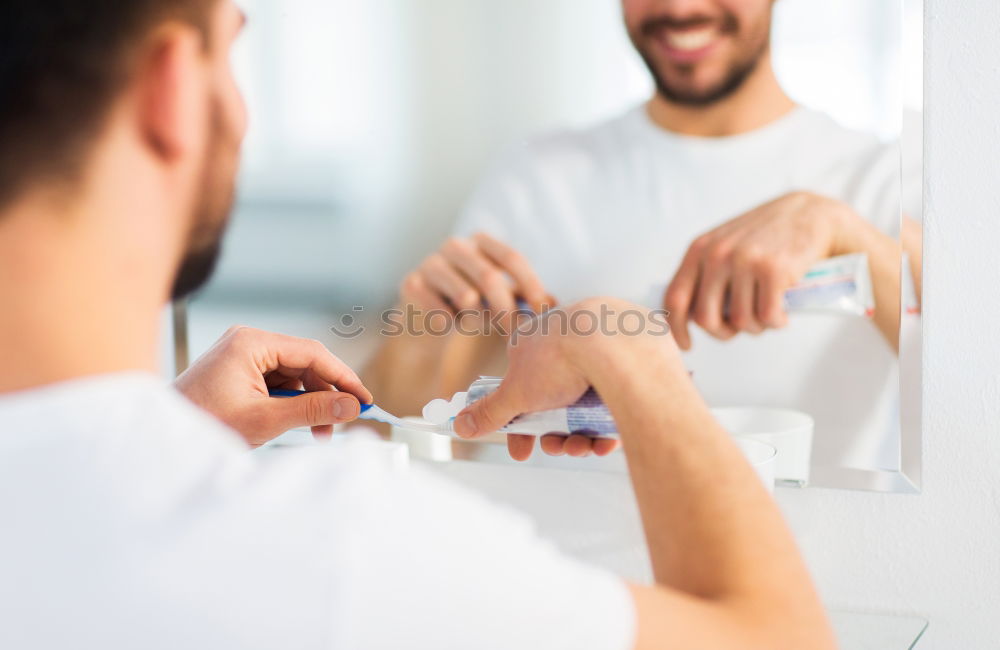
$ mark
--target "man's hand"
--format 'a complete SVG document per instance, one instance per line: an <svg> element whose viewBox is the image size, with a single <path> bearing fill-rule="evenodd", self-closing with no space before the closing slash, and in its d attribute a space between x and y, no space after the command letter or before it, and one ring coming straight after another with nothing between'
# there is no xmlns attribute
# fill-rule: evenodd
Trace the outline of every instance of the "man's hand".
<svg viewBox="0 0 1000 650"><path fill-rule="evenodd" d="M523 323L517 334L516 343L508 347L509 369L500 388L461 411L455 423L455 430L462 437L477 437L498 430L516 416L525 413L563 407L573 403L596 381L601 359L615 357L623 364L630 359L667 358L679 376L686 382L687 376L671 337L601 332L586 335L560 331L559 326L528 328L529 323ZM553 455L567 454L580 457L593 453L605 455L617 449L620 443L616 440L552 433L541 438L543 452ZM557 319L564 310L569 316L562 321L571 323L573 314L580 311L591 311L597 319L601 304L612 306L616 310L646 313L645 309L614 299L591 299L562 310L553 310L537 317ZM535 436L508 435L508 446L512 457L522 461L531 455ZM660 323L649 330L666 331Z"/></svg>
<svg viewBox="0 0 1000 650"><path fill-rule="evenodd" d="M529 263L515 250L485 234L477 234L470 238L451 238L406 276L400 290L400 334L385 339L364 370L365 381L379 394L382 407L399 414L416 414L429 399L463 390L480 374L502 374L505 337L527 313L518 309L519 298L536 314L554 304Z"/></svg>
<svg viewBox="0 0 1000 650"><path fill-rule="evenodd" d="M757 334L768 328L781 328L788 322L783 303L784 293L801 279L814 263L833 256L856 251L849 245L863 221L848 205L838 201L807 192L794 192L763 205L700 236L692 243L665 294L664 303L675 338L682 349L690 349L691 343L687 321L692 320L714 337L725 341L742 331Z"/></svg>
<svg viewBox="0 0 1000 650"><path fill-rule="evenodd" d="M245 327L233 327L213 347L175 381L175 387L191 401L214 415L241 434L251 446L258 446L290 429L309 425L315 435L330 435L334 424L356 419L360 409L359 401L372 403L372 396L355 373L317 341L270 333ZM292 398L270 398L268 392L272 388L307 390L307 394Z"/></svg>
<svg viewBox="0 0 1000 650"><path fill-rule="evenodd" d="M545 291L537 275L523 256L505 244L483 233L478 233L469 239L453 237L449 239L404 279L400 290L402 303L424 311L436 310L444 317L449 314L454 317L458 312L482 312L486 309L512 315L518 310L517 300L522 298L535 313L540 313L547 307L553 306L554 301ZM511 332L512 316L501 320L507 332ZM434 328L438 330L439 324L433 323Z"/></svg>

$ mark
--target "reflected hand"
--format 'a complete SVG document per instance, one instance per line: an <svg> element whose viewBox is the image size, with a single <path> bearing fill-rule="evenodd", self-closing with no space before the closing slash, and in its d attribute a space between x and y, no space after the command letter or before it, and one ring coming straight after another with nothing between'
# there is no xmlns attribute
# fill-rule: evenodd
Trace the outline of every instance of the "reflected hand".
<svg viewBox="0 0 1000 650"><path fill-rule="evenodd" d="M691 244L664 296L664 307L669 313L669 321L676 340L682 349L691 349L688 321L692 320L712 336L727 341L739 332L758 334L768 328L779 328L788 324L783 302L784 293L798 282L817 261L848 252L844 245L849 233L862 219L842 202L807 192L794 192L763 205L700 236Z"/></svg>
<svg viewBox="0 0 1000 650"><path fill-rule="evenodd" d="M676 355L676 350L670 337L657 337L646 334L632 336L597 333L585 335L559 331L559 327L527 329L529 324L525 323L518 329L516 342L508 347L509 368L500 388L461 411L455 422L455 430L461 437L474 438L498 430L519 414L564 407L578 400L593 382L594 376L600 369L601 350L611 350L611 357L627 350L640 352L639 357L663 353L664 347ZM621 442L617 440L559 433L542 436L541 446L544 452L553 455L567 454L580 457L595 453L603 456L617 449ZM647 311L622 301L593 299L575 305L564 310L571 316L578 311L590 311L597 315L602 303L624 311L628 310ZM530 457L534 444L534 436L510 434L507 439L510 455L518 461ZM561 309L535 317L541 319L557 317ZM678 372L687 377L679 358L677 364Z"/></svg>
<svg viewBox="0 0 1000 650"><path fill-rule="evenodd" d="M426 312L434 310L440 314L431 325L436 330L443 331L449 319L461 312L484 312L486 308L513 315L518 308L517 301L522 298L536 314L554 305L554 299L547 294L534 270L522 255L507 245L483 233L478 233L469 239L453 237L447 240L440 249L425 259L418 268L405 277L400 291L402 302ZM501 320L508 333L512 330L513 316Z"/></svg>
<svg viewBox="0 0 1000 650"><path fill-rule="evenodd" d="M290 429L309 425L316 436L332 434L334 424L355 420L360 410L359 400L371 404L372 396L354 372L317 341L297 338L244 327L234 327L175 381L175 387L191 401L211 413L241 434L251 446L259 446ZM267 392L272 388L296 389L310 391L301 396L283 399L271 398Z"/></svg>

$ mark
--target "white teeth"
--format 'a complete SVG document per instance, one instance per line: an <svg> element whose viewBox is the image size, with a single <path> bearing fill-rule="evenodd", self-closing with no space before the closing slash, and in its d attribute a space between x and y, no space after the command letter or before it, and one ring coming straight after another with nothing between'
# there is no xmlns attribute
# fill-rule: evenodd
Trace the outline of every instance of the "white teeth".
<svg viewBox="0 0 1000 650"><path fill-rule="evenodd" d="M703 29L683 31L682 32L666 31L666 42L670 47L678 50L693 51L706 47L712 42L716 34L716 30L711 27Z"/></svg>

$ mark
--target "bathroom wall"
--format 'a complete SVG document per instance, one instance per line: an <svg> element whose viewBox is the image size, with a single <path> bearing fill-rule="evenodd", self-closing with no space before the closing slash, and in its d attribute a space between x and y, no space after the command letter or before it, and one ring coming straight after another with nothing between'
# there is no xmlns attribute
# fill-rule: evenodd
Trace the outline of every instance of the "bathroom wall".
<svg viewBox="0 0 1000 650"><path fill-rule="evenodd" d="M914 496L811 490L799 492L782 491L781 500L827 601L840 607L921 614L930 620L930 627L918 649L970 650L1000 647L1000 315L997 261L1000 244L1000 124L996 108L1000 101L1000 4L995 0L925 0L925 234L924 399L924 493Z"/></svg>

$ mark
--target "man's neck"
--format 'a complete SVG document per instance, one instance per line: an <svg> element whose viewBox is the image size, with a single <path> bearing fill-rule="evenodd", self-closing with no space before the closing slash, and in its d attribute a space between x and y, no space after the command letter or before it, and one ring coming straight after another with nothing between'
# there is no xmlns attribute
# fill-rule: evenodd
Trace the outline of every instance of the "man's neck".
<svg viewBox="0 0 1000 650"><path fill-rule="evenodd" d="M145 268L135 252L120 255L109 241L115 236L100 209L54 211L52 201L23 202L0 215L0 355L3 371L0 375L0 393L19 390L85 376L135 370L153 371L157 369L159 324L167 287L159 287L155 277L156 269ZM118 209L122 206L103 205L107 209ZM141 209L128 214L142 215Z"/></svg>
<svg viewBox="0 0 1000 650"><path fill-rule="evenodd" d="M670 102L658 93L647 103L647 112L653 122L661 128L678 134L705 137L725 137L749 132L767 125L786 115L795 108L795 104L785 93L778 82L773 70L769 52L760 59L754 70L737 90L723 99L708 106L690 106Z"/></svg>

